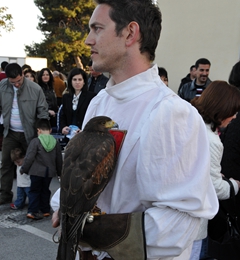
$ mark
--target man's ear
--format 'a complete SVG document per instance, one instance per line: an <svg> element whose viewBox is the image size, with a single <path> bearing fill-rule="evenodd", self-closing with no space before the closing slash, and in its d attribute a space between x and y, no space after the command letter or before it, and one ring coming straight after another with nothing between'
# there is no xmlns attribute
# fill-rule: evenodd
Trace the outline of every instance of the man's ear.
<svg viewBox="0 0 240 260"><path fill-rule="evenodd" d="M140 28L138 23L134 21L133 21L129 23L126 29L127 29L128 34L126 38L126 46L130 46L135 43L139 41L140 37Z"/></svg>
<svg viewBox="0 0 240 260"><path fill-rule="evenodd" d="M52 127L50 130L50 135L52 131Z"/></svg>

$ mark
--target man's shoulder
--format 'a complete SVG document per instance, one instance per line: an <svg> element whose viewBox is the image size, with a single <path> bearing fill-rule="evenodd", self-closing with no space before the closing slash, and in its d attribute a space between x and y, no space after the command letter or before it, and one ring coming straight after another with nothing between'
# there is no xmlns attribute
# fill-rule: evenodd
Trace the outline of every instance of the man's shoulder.
<svg viewBox="0 0 240 260"><path fill-rule="evenodd" d="M103 74L102 73L99 77L99 81L106 82L110 79L109 78Z"/></svg>
<svg viewBox="0 0 240 260"><path fill-rule="evenodd" d="M7 86L8 78L5 78L1 80L0 83L0 88L5 87Z"/></svg>
<svg viewBox="0 0 240 260"><path fill-rule="evenodd" d="M182 88L186 89L190 88L193 83L193 81L188 81L190 82L186 82L186 83L182 85Z"/></svg>
<svg viewBox="0 0 240 260"><path fill-rule="evenodd" d="M31 88L35 90L39 90L37 91L41 90L41 87L35 82L28 80L24 80L24 87L28 88L32 89Z"/></svg>

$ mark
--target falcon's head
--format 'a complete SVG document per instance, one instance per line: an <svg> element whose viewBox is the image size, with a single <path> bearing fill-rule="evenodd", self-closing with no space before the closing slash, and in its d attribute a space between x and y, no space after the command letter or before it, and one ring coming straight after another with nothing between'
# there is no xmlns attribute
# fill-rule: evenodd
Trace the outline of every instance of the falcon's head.
<svg viewBox="0 0 240 260"><path fill-rule="evenodd" d="M93 131L106 132L110 129L114 128L118 128L118 126L111 118L104 116L98 116L89 120L88 122L85 126L83 131Z"/></svg>

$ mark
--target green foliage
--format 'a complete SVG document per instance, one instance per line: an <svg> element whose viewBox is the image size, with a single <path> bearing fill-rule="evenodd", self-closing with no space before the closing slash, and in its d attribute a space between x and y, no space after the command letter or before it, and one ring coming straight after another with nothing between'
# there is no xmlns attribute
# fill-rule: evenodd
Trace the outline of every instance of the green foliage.
<svg viewBox="0 0 240 260"><path fill-rule="evenodd" d="M42 13L42 17L39 18L38 29L42 31L46 39L40 44L35 43L30 46L25 46L25 50L28 55L40 56L48 58L48 64L62 64L66 67L72 68L74 64L67 64L71 59L74 63L74 58L78 57L86 64L89 60L85 58L90 56L90 50L84 43L88 33L88 23L95 6L92 0L72 0L68 1L48 0L34 0L35 3Z"/></svg>
<svg viewBox="0 0 240 260"><path fill-rule="evenodd" d="M14 28L12 21L12 15L7 13L6 12L8 8L6 7L0 7L0 38L1 36L1 29L2 29L8 32L12 31Z"/></svg>

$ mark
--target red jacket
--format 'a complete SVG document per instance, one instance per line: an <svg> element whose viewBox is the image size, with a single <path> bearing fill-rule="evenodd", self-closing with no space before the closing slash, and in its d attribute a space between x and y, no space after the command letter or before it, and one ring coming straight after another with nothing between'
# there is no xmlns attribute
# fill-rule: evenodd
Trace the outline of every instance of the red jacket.
<svg viewBox="0 0 240 260"><path fill-rule="evenodd" d="M5 73L6 72L0 72L0 81L5 78L7 77Z"/></svg>

